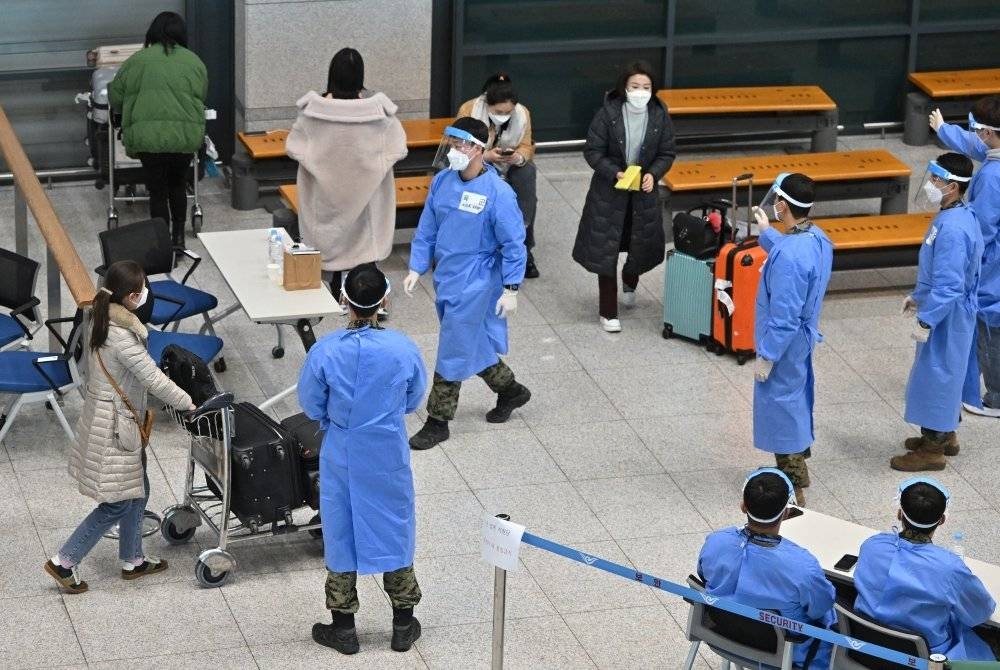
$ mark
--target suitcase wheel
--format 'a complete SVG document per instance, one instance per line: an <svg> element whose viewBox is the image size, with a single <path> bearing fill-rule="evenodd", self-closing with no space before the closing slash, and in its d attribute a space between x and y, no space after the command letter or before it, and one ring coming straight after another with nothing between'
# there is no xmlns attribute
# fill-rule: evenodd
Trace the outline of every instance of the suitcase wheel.
<svg viewBox="0 0 1000 670"><path fill-rule="evenodd" d="M737 361L738 365L742 366L743 365L749 360L749 356L747 354L739 353L741 354L737 354Z"/></svg>
<svg viewBox="0 0 1000 670"><path fill-rule="evenodd" d="M213 363L213 367L216 372L221 373L226 371L227 367L226 361L225 361L224 357L221 357Z"/></svg>
<svg viewBox="0 0 1000 670"><path fill-rule="evenodd" d="M318 539L322 539L323 535L322 532L322 528L315 528L308 531L310 535L314 538ZM320 515L316 513L309 521L309 525L319 524L321 521Z"/></svg>
<svg viewBox="0 0 1000 670"><path fill-rule="evenodd" d="M663 328L662 335L663 339L670 339L673 335L673 328L671 324L667 324L665 323Z"/></svg>
<svg viewBox="0 0 1000 670"><path fill-rule="evenodd" d="M276 346L272 348L271 352L272 358L279 359L283 357L285 352L282 346Z"/></svg>
<svg viewBox="0 0 1000 670"><path fill-rule="evenodd" d="M726 353L724 348L720 345L716 344L714 349L714 353L718 356L722 356Z"/></svg>

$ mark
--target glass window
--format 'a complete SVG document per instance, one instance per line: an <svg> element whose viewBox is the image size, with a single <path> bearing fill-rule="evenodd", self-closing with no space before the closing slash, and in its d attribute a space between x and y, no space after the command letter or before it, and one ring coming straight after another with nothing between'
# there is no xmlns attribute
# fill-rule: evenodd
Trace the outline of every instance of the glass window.
<svg viewBox="0 0 1000 670"><path fill-rule="evenodd" d="M978 68L990 68L1000 66L1000 51L996 32L982 32L980 33L959 33L925 34L919 36L917 42L917 58L916 71L952 70Z"/></svg>
<svg viewBox="0 0 1000 670"><path fill-rule="evenodd" d="M661 49L648 49L499 56L471 57L464 60L463 79L460 102L474 97L480 93L482 84L488 76L499 70L509 73L522 103L530 110L536 140L563 140L584 138L591 119L602 103L604 93L613 87L621 67L636 59L647 60L658 73L664 57ZM655 85L660 86L659 78Z"/></svg>
<svg viewBox="0 0 1000 670"><path fill-rule="evenodd" d="M618 0L611 2L604 0L464 0L464 20L465 42L472 43L513 42L646 36L665 36L667 3L662 0Z"/></svg>
<svg viewBox="0 0 1000 670"><path fill-rule="evenodd" d="M906 75L907 37L854 39L731 45L717 44L676 48L674 54L673 87L689 87L813 84L821 86L838 104L840 123L849 124L900 119Z"/></svg>
<svg viewBox="0 0 1000 670"><path fill-rule="evenodd" d="M1000 4L995 0L920 0L920 22L944 22L956 20L970 20L990 18L1000 18Z"/></svg>
<svg viewBox="0 0 1000 670"><path fill-rule="evenodd" d="M705 34L735 32L744 35L749 31L793 30L804 28L824 28L875 25L883 26L894 23L908 24L910 17L910 0L840 0L836 3L824 0L678 0L675 33L680 34Z"/></svg>

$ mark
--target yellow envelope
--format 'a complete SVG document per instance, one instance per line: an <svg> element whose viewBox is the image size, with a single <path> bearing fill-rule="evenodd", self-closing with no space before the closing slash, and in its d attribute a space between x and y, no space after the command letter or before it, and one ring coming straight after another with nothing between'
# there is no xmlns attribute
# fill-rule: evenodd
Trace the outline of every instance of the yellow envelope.
<svg viewBox="0 0 1000 670"><path fill-rule="evenodd" d="M615 184L615 189L636 191L640 189L642 175L640 166L632 165L627 167L622 178Z"/></svg>

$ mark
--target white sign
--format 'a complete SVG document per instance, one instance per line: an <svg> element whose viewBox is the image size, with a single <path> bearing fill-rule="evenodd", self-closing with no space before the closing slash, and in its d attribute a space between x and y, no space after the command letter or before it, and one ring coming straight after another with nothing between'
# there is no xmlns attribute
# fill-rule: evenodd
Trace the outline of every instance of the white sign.
<svg viewBox="0 0 1000 670"><path fill-rule="evenodd" d="M522 536L526 527L486 514L481 529L481 556L484 561L500 568L510 571L516 571L519 567L518 555Z"/></svg>

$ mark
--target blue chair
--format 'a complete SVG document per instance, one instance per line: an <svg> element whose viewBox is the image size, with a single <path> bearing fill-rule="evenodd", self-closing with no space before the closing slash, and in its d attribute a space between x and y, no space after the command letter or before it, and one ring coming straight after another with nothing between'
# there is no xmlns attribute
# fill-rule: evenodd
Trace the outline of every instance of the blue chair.
<svg viewBox="0 0 1000 670"><path fill-rule="evenodd" d="M82 384L77 365L78 352L82 331L80 314L74 317L45 320L45 326L51 330L63 345L63 351L59 353L21 350L0 351L0 394L13 396L0 418L0 443L5 438L15 418L24 406L31 403L48 402L69 439L74 441L75 435L58 403L58 399ZM53 324L71 322L73 326L69 338L64 340Z"/></svg>
<svg viewBox="0 0 1000 670"><path fill-rule="evenodd" d="M36 261L4 249L0 249L0 277L4 278L0 283L0 306L10 311L0 314L0 351L19 347L27 349L34 334L42 326L37 309L40 302L34 295L39 265Z"/></svg>
<svg viewBox="0 0 1000 670"><path fill-rule="evenodd" d="M223 341L217 336L164 331L149 328L148 335L147 350L152 358L159 364L164 349L170 344L175 344L190 351L207 364L217 357L223 346ZM223 358L219 358L213 367L220 373L225 370L225 363Z"/></svg>

